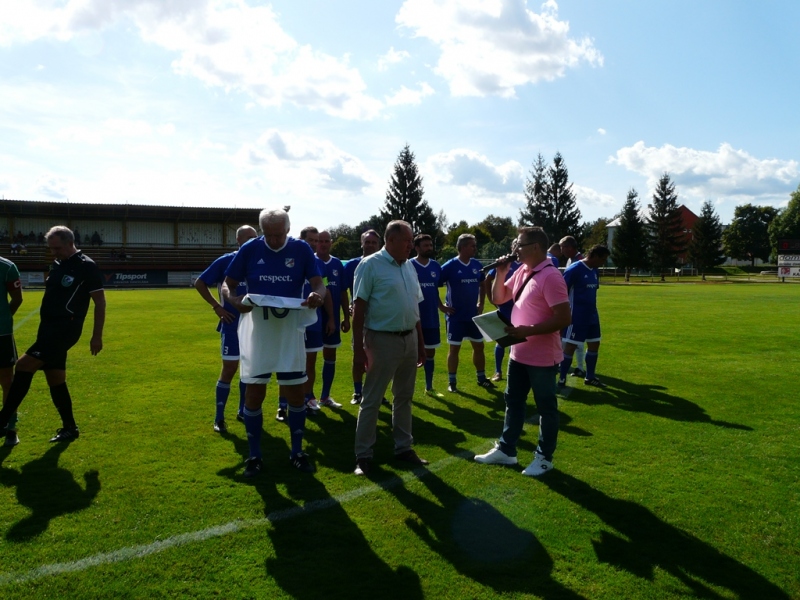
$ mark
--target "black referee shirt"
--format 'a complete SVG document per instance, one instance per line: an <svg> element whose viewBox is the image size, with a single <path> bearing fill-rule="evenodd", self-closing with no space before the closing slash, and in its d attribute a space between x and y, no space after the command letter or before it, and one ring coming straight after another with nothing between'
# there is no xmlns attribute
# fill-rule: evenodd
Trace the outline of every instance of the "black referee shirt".
<svg viewBox="0 0 800 600"><path fill-rule="evenodd" d="M83 321L87 314L90 302L90 293L103 289L103 276L95 262L78 251L68 259L54 262L48 276L40 313L41 319L74 319Z"/></svg>

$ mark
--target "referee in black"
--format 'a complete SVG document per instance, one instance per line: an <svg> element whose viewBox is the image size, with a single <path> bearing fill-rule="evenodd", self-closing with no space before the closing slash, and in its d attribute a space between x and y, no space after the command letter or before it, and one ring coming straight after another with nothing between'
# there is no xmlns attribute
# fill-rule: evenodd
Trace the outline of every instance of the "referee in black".
<svg viewBox="0 0 800 600"><path fill-rule="evenodd" d="M106 306L102 275L96 264L75 247L73 232L65 226L55 226L46 233L47 243L55 259L47 279L40 312L40 323L36 341L17 362L14 376L5 404L0 412L0 430L5 430L11 417L15 412L28 392L35 372L40 369L44 371L53 402L62 420L62 425L50 442L71 441L79 436L79 431L74 419L71 399L66 382L66 363L68 350L78 342L89 307L91 298L94 304L94 323L90 345L91 355L97 355L102 349L102 338Z"/></svg>

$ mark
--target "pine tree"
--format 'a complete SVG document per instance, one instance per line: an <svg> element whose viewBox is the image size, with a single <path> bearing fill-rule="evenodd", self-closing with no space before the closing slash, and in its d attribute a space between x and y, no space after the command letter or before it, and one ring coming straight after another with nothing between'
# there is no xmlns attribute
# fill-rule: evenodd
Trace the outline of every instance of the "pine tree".
<svg viewBox="0 0 800 600"><path fill-rule="evenodd" d="M424 190L422 184L422 178L419 174L414 155L407 143L400 153L394 167L394 172L389 182L384 206L380 211L380 218L382 226L381 234L391 220L404 220L410 224L415 235L419 233L427 233L435 237L437 233L437 218L430 206L424 199Z"/></svg>
<svg viewBox="0 0 800 600"><path fill-rule="evenodd" d="M647 233L644 221L640 213L640 207L638 199L638 192L631 187L619 217L619 225L612 239L611 258L615 266L625 270L625 280L629 282L631 270L644 267L647 262Z"/></svg>
<svg viewBox="0 0 800 600"><path fill-rule="evenodd" d="M664 272L672 269L678 265L678 257L686 248L685 234L680 211L677 202L678 196L675 191L675 186L668 173L664 173L660 179L652 198L652 203L648 205L649 211L647 222L647 228L649 233L650 251L649 256L652 266L661 273L661 280L664 281Z"/></svg>
<svg viewBox="0 0 800 600"><path fill-rule="evenodd" d="M722 249L722 226L711 202L707 201L702 205L701 213L693 228L693 238L689 248L689 258L701 273L703 281L705 279L705 271L721 264L725 261L725 255Z"/></svg>
<svg viewBox="0 0 800 600"><path fill-rule="evenodd" d="M520 212L520 225L533 225L542 227L553 242L558 242L563 236L570 235L579 238L582 230L580 223L581 217L569 179L568 170L561 154L556 152L552 166L546 167L543 157L539 154L525 183L526 209Z"/></svg>

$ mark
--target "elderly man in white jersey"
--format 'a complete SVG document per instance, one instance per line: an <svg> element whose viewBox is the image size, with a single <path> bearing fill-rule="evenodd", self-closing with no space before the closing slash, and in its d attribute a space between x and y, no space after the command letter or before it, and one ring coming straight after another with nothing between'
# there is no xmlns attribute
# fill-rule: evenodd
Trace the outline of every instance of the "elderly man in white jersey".
<svg viewBox="0 0 800 600"><path fill-rule="evenodd" d="M251 240L243 245L227 269L221 295L241 313L239 332L241 365L240 376L247 386L244 419L250 455L245 464L244 477L253 477L259 474L263 465L260 443L263 421L262 406L266 393L266 385L275 371L282 395L288 400L288 421L291 439L290 462L296 469L312 473L315 469L302 449L306 415L302 386L306 382L304 328L300 313L307 311L261 306L254 310L252 304L243 302L247 297L233 295L239 282L246 281L248 293L290 299L302 299L302 306L315 309L321 306L327 293L313 252L307 243L289 237L290 221L286 210L265 210L260 213L259 222L264 235ZM304 285L307 280L312 291L303 300ZM268 335L264 335L264 327L270 328Z"/></svg>

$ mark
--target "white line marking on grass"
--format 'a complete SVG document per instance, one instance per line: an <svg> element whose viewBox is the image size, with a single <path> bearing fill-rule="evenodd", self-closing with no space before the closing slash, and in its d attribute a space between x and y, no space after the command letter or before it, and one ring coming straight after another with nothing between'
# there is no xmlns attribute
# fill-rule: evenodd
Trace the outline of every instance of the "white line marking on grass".
<svg viewBox="0 0 800 600"><path fill-rule="evenodd" d="M39 309L34 309L24 317L20 320L15 320L13 330L16 331L33 316L39 312Z"/></svg>
<svg viewBox="0 0 800 600"><path fill-rule="evenodd" d="M0 586L16 583L23 583L61 574L82 571L99 565L124 562L158 553L172 548L231 534L242 530L277 522L344 504L369 494L390 489L422 477L427 473L440 471L460 459L471 457L473 452L464 451L436 462L426 468L421 467L399 476L395 476L381 483L372 483L337 496L313 501L301 506L297 506L271 513L262 519L239 520L197 531L177 535L148 544L122 548L112 552L102 553L72 562L56 563L41 566L24 573L12 573L0 574Z"/></svg>

